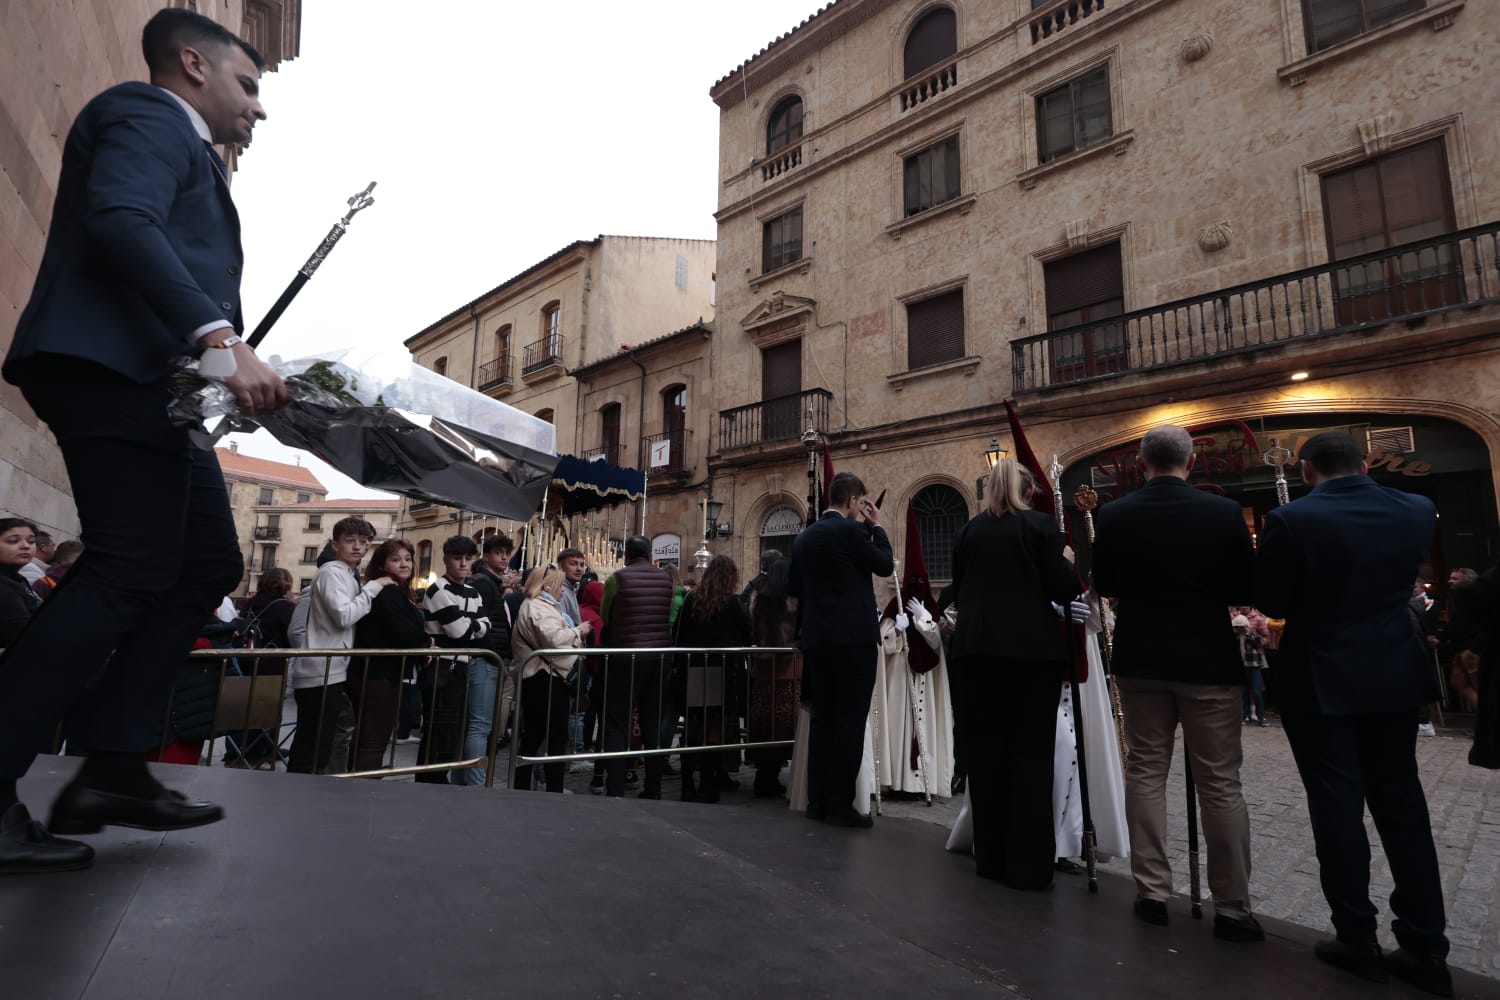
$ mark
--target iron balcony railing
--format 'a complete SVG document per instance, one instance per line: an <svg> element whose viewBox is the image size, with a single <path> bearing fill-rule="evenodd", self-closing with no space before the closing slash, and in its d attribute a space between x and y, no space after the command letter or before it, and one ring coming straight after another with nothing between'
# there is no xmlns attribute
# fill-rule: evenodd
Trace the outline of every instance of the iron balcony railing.
<svg viewBox="0 0 1500 1000"><path fill-rule="evenodd" d="M719 449L724 450L797 439L810 424L820 432L827 432L833 394L826 389L815 388L721 411L719 429Z"/></svg>
<svg viewBox="0 0 1500 1000"><path fill-rule="evenodd" d="M562 334L555 334L546 337L525 347L523 353L522 376L529 375L555 365L561 365L564 341Z"/></svg>
<svg viewBox="0 0 1500 1000"><path fill-rule="evenodd" d="M1247 352L1294 341L1405 322L1413 325L1428 317L1500 302L1500 221L1276 276L1011 342L1014 391L1021 392L1078 384Z"/></svg>
<svg viewBox="0 0 1500 1000"><path fill-rule="evenodd" d="M686 447L687 435L691 432L686 428L678 428L650 435L645 438L645 451L650 473L675 473L689 469L686 460ZM656 445L666 441L669 445L668 461L663 465L651 465L652 458L656 452Z"/></svg>
<svg viewBox="0 0 1500 1000"><path fill-rule="evenodd" d="M513 358L508 354L480 366L478 377L478 390L484 391L489 389L513 384Z"/></svg>
<svg viewBox="0 0 1500 1000"><path fill-rule="evenodd" d="M281 530L279 526L269 526L263 525L254 528L254 539L258 541L278 541L281 536Z"/></svg>

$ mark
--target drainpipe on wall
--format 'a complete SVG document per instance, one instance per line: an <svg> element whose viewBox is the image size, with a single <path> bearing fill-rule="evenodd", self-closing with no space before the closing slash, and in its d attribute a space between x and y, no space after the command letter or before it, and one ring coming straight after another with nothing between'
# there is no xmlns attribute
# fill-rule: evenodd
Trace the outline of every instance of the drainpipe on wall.
<svg viewBox="0 0 1500 1000"><path fill-rule="evenodd" d="M642 457L646 457L644 453L644 435L645 389L647 374L647 369L637 358L635 348L628 348L628 359L641 371L638 393L638 425L637 462ZM643 519L646 513L645 506L647 498L643 497L638 520ZM650 471L647 463L640 463L643 475L649 478Z"/></svg>
<svg viewBox="0 0 1500 1000"><path fill-rule="evenodd" d="M480 329L480 323L478 313L475 306L471 304L469 309L473 323L473 355L471 361L471 388L478 389L478 364L477 359L479 351Z"/></svg>

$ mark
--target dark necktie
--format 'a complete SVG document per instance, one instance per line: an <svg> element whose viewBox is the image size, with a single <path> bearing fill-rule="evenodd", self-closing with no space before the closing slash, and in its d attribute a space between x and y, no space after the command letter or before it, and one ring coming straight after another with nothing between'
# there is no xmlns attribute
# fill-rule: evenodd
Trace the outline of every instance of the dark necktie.
<svg viewBox="0 0 1500 1000"><path fill-rule="evenodd" d="M215 149L211 143L205 140L204 144L210 156L213 165L221 179L228 185L227 166Z"/></svg>

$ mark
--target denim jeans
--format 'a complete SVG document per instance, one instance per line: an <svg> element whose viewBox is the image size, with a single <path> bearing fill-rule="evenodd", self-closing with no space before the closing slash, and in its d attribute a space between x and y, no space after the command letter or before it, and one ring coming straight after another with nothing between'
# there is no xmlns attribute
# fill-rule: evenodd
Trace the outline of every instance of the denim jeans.
<svg viewBox="0 0 1500 1000"><path fill-rule="evenodd" d="M1261 672L1260 668L1244 668L1245 679L1242 703L1242 718L1247 721L1253 719L1257 722L1265 722L1265 705Z"/></svg>
<svg viewBox="0 0 1500 1000"><path fill-rule="evenodd" d="M488 741L492 727L500 668L492 662L476 659L470 662L469 673L468 717L463 746L463 758L470 759L486 756L488 749ZM451 783L458 785L483 786L486 769L480 767L464 769L452 772Z"/></svg>

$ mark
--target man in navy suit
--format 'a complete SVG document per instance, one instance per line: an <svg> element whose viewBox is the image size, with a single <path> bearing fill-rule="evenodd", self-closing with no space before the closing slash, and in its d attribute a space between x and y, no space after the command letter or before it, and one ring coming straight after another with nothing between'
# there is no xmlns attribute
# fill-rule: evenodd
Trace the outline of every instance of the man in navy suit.
<svg viewBox="0 0 1500 1000"><path fill-rule="evenodd" d="M1438 699L1428 651L1413 631L1408 606L1412 584L1432 542L1437 521L1433 503L1426 498L1379 486L1368 476L1362 447L1345 433L1324 433L1307 440L1298 457L1311 493L1266 515L1256 572L1255 605L1266 615L1287 620L1280 647L1279 698L1285 730L1307 793L1322 885L1338 937L1315 946L1318 958L1374 981L1385 981L1390 971L1437 995L1451 995L1444 908L1438 864L1415 754L1414 709ZM1369 897L1370 852L1363 816L1366 805L1379 832L1395 884L1392 929L1400 947L1384 960L1376 938L1377 912Z"/></svg>
<svg viewBox="0 0 1500 1000"><path fill-rule="evenodd" d="M145 765L146 753L161 737L148 720L160 717L173 672L223 596L238 586L243 566L221 471L212 452L196 448L168 418L169 376L177 358L208 352L246 413L264 412L285 402L285 385L239 338L241 245L224 163L211 146L247 144L256 121L266 118L257 96L263 61L254 49L211 20L186 10L162 10L147 23L141 43L152 83L123 83L95 97L80 113L66 140L48 241L30 300L21 316L3 370L55 436L67 468L88 551L0 661L0 873L68 870L91 864L92 848L54 835L95 833L107 824L166 831L212 823L224 815L216 804L190 801L156 782ZM17 794L17 783L65 717L68 746L86 755L78 773L54 804L48 829L33 821Z"/></svg>
<svg viewBox="0 0 1500 1000"><path fill-rule="evenodd" d="M879 632L872 577L891 575L894 570L892 547L862 481L851 473L839 473L829 487L830 509L798 536L792 548L788 592L798 599L799 646L804 656L804 687L810 685L813 708L809 752L809 817L843 826L870 827L874 821L853 809L854 791L864 747L864 732L874 686Z"/></svg>

